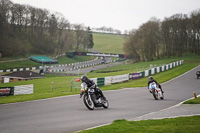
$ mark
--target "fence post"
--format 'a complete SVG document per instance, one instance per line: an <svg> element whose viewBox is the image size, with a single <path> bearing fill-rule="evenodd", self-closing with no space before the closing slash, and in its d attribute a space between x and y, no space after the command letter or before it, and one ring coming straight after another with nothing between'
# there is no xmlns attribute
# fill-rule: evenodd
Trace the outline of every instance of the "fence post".
<svg viewBox="0 0 200 133"><path fill-rule="evenodd" d="M53 89L54 85L52 81L51 86L51 92L53 92Z"/></svg>

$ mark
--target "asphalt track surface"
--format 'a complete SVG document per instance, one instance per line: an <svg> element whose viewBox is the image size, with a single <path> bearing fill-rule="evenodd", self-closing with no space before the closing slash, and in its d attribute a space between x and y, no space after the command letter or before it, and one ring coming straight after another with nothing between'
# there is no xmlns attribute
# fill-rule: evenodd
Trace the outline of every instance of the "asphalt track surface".
<svg viewBox="0 0 200 133"><path fill-rule="evenodd" d="M200 65L199 67L195 68L189 72L181 76L166 83L162 84L163 88L165 92L165 100L154 100L153 96L149 93L146 87L136 88L128 88L119 90L109 91L103 91L108 100L110 104L109 109L98 108L92 111L88 110L85 106L82 99L79 98L79 95L68 96L43 100L24 102L10 104L0 105L0 132L3 133L64 133L73 132L96 126L108 123L110 123L114 120L119 119L125 119L130 120L148 113L158 111L169 107L177 104L186 99L193 97L193 93L195 90L197 94L200 94L200 79L196 79L195 71L200 69Z"/></svg>
<svg viewBox="0 0 200 133"><path fill-rule="evenodd" d="M74 74L83 73L88 73L95 70L106 68L118 65L124 63L122 62L114 62L112 63L107 64L103 64L96 66L90 67L81 69L78 71L77 69L69 72L70 73L76 73Z"/></svg>

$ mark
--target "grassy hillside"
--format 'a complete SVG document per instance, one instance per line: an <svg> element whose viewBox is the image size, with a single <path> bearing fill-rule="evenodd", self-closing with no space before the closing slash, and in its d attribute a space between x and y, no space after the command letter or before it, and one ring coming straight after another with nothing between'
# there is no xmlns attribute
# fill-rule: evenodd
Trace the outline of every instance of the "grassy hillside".
<svg viewBox="0 0 200 133"><path fill-rule="evenodd" d="M124 53L123 48L123 44L125 41L125 37L120 35L109 34L97 33L93 33L93 37L94 45L93 49L94 49L100 52L109 53L117 53L122 54Z"/></svg>

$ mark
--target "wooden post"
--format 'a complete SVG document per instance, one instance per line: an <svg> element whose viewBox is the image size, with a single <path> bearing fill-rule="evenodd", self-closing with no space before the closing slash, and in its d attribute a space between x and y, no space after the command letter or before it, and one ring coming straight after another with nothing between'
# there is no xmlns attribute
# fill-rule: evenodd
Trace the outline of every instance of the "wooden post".
<svg viewBox="0 0 200 133"><path fill-rule="evenodd" d="M54 88L53 82L52 80L51 87L51 92L53 92L53 86Z"/></svg>
<svg viewBox="0 0 200 133"><path fill-rule="evenodd" d="M197 98L196 93L194 90L194 99L196 99Z"/></svg>

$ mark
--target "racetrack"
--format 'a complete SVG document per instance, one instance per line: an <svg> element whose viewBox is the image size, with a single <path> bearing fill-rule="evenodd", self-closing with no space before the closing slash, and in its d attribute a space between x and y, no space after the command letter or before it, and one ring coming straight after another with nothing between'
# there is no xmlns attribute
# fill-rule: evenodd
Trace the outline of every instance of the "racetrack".
<svg viewBox="0 0 200 133"><path fill-rule="evenodd" d="M82 99L79 98L79 95L70 96L41 100L26 102L16 103L10 104L0 105L0 127L1 133L64 133L73 132L96 126L108 123L110 123L114 120L119 119L125 119L130 120L136 117L152 112L161 110L177 104L186 99L193 97L193 93L195 90L197 94L200 94L200 79L196 79L196 71L200 69L200 66L195 68L189 72L181 76L166 83L162 84L163 89L165 92L165 100L154 100L152 95L148 91L146 87L136 88L128 88L119 90L109 91L105 91L104 93L110 103L110 107L107 109L99 108L92 111L88 110L85 106Z"/></svg>

